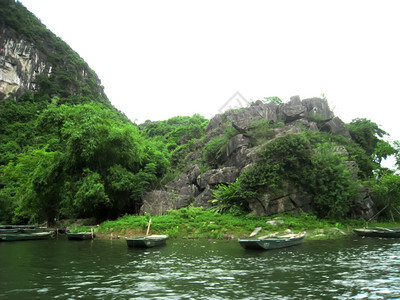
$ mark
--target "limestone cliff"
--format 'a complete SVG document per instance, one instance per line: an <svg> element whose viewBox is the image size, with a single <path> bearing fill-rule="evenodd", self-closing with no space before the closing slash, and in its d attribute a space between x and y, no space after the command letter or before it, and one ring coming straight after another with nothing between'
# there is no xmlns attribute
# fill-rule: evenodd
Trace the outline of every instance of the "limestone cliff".
<svg viewBox="0 0 400 300"><path fill-rule="evenodd" d="M258 154L263 147L274 139L290 134L300 133L302 126L316 132L323 131L350 139L350 135L345 123L334 115L325 99L315 98L301 100L298 96L294 96L286 103L279 105L273 102L266 103L262 101L253 102L249 107L230 111L214 116L209 123L204 141L199 143L193 153L187 157L187 169L176 179L166 185L163 190L149 192L143 199L142 213L163 214L169 209L176 209L190 205L207 207L211 207L213 196L212 191L217 185L231 183L235 181L245 169L257 162ZM312 199L299 192L297 187L288 182L278 191L268 191L261 197L249 203L250 211L257 215L270 215L299 210L308 211L312 210ZM229 126L235 128L236 133L214 159L217 161L217 168L202 172L198 154L213 138L224 135ZM375 213L375 207L365 188L361 188L359 196L355 201L353 216L369 218ZM261 121L273 123L281 122L283 126L273 127L264 138L264 144L254 146L250 132L255 121ZM357 174L357 164L353 161L348 161L347 166L352 169L356 180ZM348 156L346 148L331 149Z"/></svg>
<svg viewBox="0 0 400 300"><path fill-rule="evenodd" d="M27 91L37 92L40 88L42 93L51 96L68 97L72 95L80 94L96 99L107 99L98 77L80 57L64 42L50 31L32 14L20 3L10 0L2 0L0 4L0 99L17 98Z"/></svg>
<svg viewBox="0 0 400 300"><path fill-rule="evenodd" d="M37 75L41 75L50 76L52 67L43 54L37 50L33 43L29 42L22 38L18 38L13 30L2 25L0 36L0 99L4 99L11 96L18 97L26 91L35 91L35 79Z"/></svg>

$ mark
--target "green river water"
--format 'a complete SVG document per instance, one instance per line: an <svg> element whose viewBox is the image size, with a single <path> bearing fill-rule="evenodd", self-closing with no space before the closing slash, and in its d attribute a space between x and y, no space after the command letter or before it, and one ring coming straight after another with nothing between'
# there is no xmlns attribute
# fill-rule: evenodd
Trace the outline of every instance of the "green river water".
<svg viewBox="0 0 400 300"><path fill-rule="evenodd" d="M262 251L246 250L240 247L237 241L198 241L168 240L167 245L150 249L138 249L128 248L124 240L69 241L64 235L50 240L10 242L0 243L0 299L393 299L400 298L400 239L386 239L362 238L354 236L337 240L321 241L305 241L300 245L278 250Z"/></svg>

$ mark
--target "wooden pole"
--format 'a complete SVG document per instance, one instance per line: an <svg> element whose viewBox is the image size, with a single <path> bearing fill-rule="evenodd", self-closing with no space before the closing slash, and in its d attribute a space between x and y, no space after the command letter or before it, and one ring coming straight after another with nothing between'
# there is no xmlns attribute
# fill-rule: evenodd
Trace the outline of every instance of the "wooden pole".
<svg viewBox="0 0 400 300"><path fill-rule="evenodd" d="M388 204L376 214L367 221L367 223L373 219L388 207Z"/></svg>
<svg viewBox="0 0 400 300"><path fill-rule="evenodd" d="M147 236L148 236L150 228L151 223L151 219L150 217L147 230L146 235Z"/></svg>

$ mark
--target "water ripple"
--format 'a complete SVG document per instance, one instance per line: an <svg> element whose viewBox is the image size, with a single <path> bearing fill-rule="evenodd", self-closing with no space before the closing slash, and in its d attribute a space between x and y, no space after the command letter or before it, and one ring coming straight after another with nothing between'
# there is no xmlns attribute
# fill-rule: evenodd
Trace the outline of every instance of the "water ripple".
<svg viewBox="0 0 400 300"><path fill-rule="evenodd" d="M92 244L59 242L50 244L48 253L43 248L21 249L0 245L2 253L0 261L1 298L30 298L34 295L41 299L66 299L94 297L105 299L298 299L389 299L400 298L400 260L400 243L392 240L366 239L347 239L336 241L303 242L303 245L285 249L261 252L244 250L236 242L169 242L167 246L150 250L130 249L121 241L110 243L103 241L96 241ZM7 256L12 257L14 253L22 259L14 260L1 258ZM34 245L28 243L26 247Z"/></svg>

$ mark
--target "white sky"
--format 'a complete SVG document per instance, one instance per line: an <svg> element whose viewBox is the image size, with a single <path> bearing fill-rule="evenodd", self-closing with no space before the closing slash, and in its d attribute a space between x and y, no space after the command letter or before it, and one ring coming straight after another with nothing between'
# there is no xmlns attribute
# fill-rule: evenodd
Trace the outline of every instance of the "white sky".
<svg viewBox="0 0 400 300"><path fill-rule="evenodd" d="M357 117L366 117L379 125L395 140L400 140L400 130L397 125L399 117L400 79L399 1L382 0L378 1L359 0L309 1L302 0L250 1L191 1L187 0L177 1L153 0L141 1L117 0L20 0L23 4L43 22L48 28L71 46L89 65L98 75L112 104L137 123L149 119L154 121L198 113L208 118L216 114L226 101L237 91L249 100L256 100L268 96L278 96L286 103L292 95L299 95L302 99L325 94L336 116L347 122Z"/></svg>

